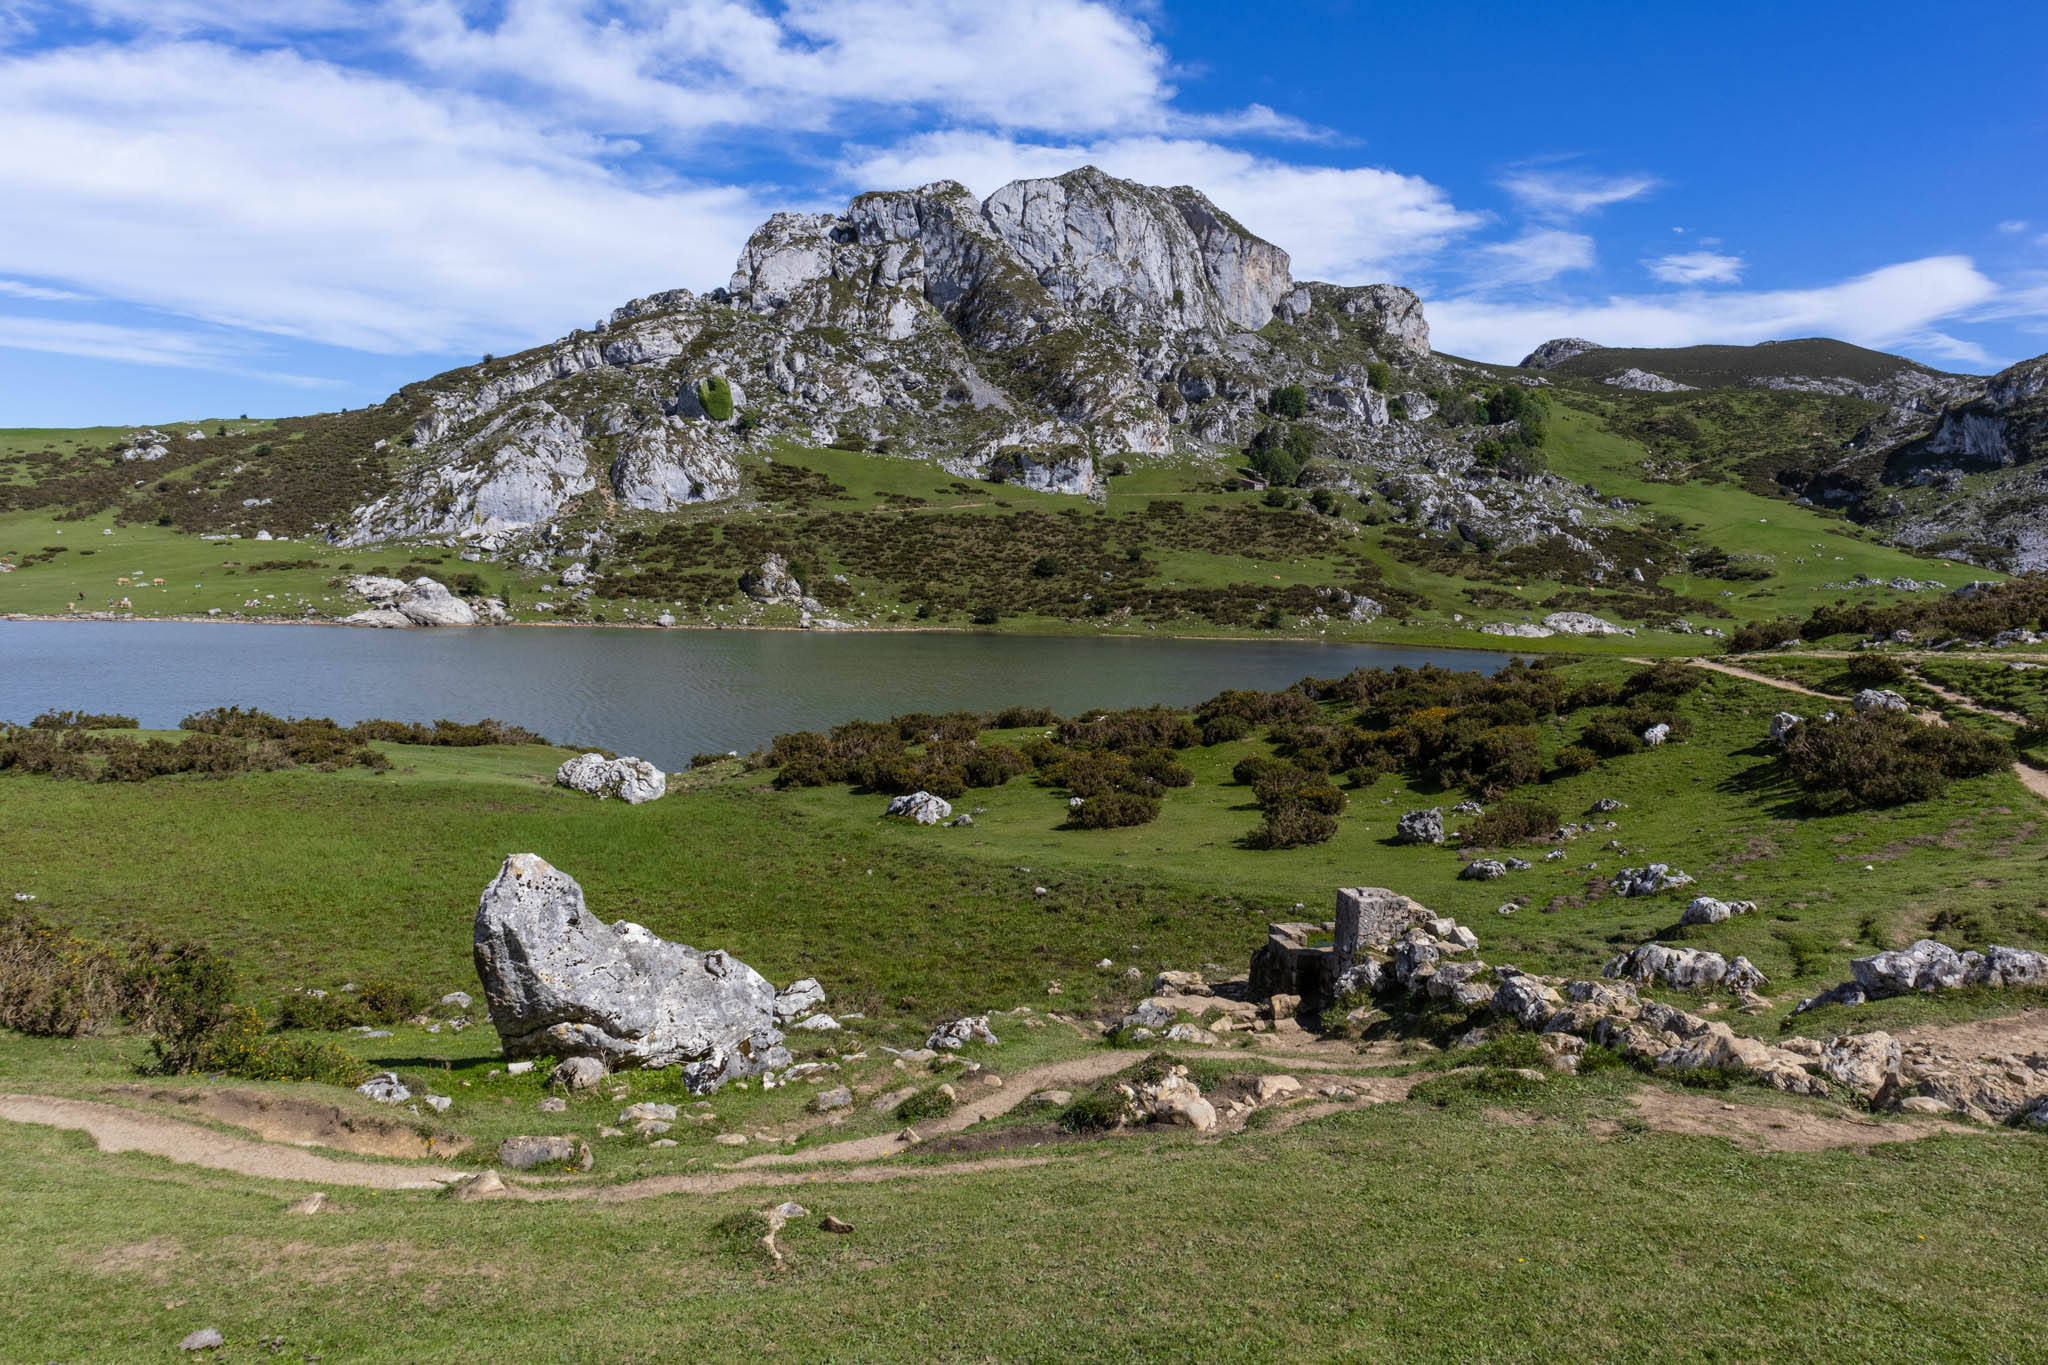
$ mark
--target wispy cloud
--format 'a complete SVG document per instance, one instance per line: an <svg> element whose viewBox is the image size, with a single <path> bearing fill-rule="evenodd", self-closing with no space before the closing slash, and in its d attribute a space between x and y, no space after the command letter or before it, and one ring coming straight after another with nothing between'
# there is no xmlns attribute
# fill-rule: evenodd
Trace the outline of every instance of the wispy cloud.
<svg viewBox="0 0 2048 1365"><path fill-rule="evenodd" d="M1660 281L1681 285L1693 285L1709 283L1738 283L1745 265L1742 257L1703 250L1671 254L1642 262L1649 273Z"/></svg>
<svg viewBox="0 0 2048 1365"><path fill-rule="evenodd" d="M1835 336L1858 344L1881 347L1932 335L1935 323L1970 316L1999 295L1996 285L1963 256L1938 256L1889 266L1849 279L1811 289L1621 296L1578 302L1519 304L1460 297L1428 302L1434 344L1452 353L1509 364L1545 339L1562 336L1584 336L1610 346L1682 346L1706 343L1741 343L1814 335Z"/></svg>
<svg viewBox="0 0 2048 1365"><path fill-rule="evenodd" d="M339 380L271 371L252 364L246 347L228 339L180 331L55 319L0 316L0 347L130 363L212 371L307 388L340 388Z"/></svg>
<svg viewBox="0 0 2048 1365"><path fill-rule="evenodd" d="M73 291L33 285L17 280L0 278L0 296L36 301L59 302L90 302L91 296Z"/></svg>
<svg viewBox="0 0 2048 1365"><path fill-rule="evenodd" d="M1544 228L1527 231L1512 240L1473 247L1467 269L1476 288L1485 289L1545 283L1571 271L1591 270L1597 260L1594 239L1585 234L1559 229Z"/></svg>
<svg viewBox="0 0 2048 1365"><path fill-rule="evenodd" d="M2014 219L2000 222L1997 226L1999 232L2012 235L2022 234L2028 231L2030 224L2027 220Z"/></svg>
<svg viewBox="0 0 2048 1365"><path fill-rule="evenodd" d="M1644 197L1661 183L1656 177L1639 174L1608 176L1569 170L1543 170L1531 168L1514 171L1498 182L1528 214L1549 219L1569 219L1591 214L1609 205Z"/></svg>

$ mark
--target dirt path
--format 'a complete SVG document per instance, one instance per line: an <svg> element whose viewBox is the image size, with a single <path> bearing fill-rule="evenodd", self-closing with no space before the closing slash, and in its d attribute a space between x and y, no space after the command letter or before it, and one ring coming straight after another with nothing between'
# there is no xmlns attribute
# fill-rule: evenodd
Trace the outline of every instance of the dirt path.
<svg viewBox="0 0 2048 1365"><path fill-rule="evenodd" d="M236 1138L178 1120L102 1103L19 1094L0 1095L0 1119L85 1131L106 1152L138 1151L177 1162L261 1178L392 1190L437 1188L461 1174L453 1169L436 1166L401 1166L342 1160L275 1144Z"/></svg>
<svg viewBox="0 0 2048 1365"><path fill-rule="evenodd" d="M1830 701L1846 703L1849 699L1816 690L1794 682L1730 664L1726 664L1696 658L1688 661L1694 666L1774 688ZM1631 662L1650 663L1650 660L1631 660Z"/></svg>

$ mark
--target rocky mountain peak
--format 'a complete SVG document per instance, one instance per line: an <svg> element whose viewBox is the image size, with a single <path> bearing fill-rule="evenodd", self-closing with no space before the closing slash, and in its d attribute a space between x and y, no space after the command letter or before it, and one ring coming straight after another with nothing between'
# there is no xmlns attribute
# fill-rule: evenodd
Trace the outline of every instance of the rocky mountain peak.
<svg viewBox="0 0 2048 1365"><path fill-rule="evenodd" d="M742 494L741 455L767 439L933 460L954 473L1086 496L1100 491L1100 463L1184 453L1238 455L1272 425L1271 395L1298 388L1286 414L1298 446L1357 469L1354 482L1413 467L1430 487L1401 496L1483 520L1445 470L1464 467L1468 440L1421 425L1435 409L1427 395L1454 372L1432 356L1420 299L1394 284L1343 286L1294 280L1286 252L1250 232L1196 188L1143 186L1086 166L1058 177L1013 181L981 201L955 180L855 196L841 213L775 213L748 238L726 287L704 296L671 289L623 304L597 330L413 386L415 459L384 496L357 510L338 536L352 544L399 536L448 536L504 553L545 538L566 509L591 506L657 512Z"/></svg>
<svg viewBox="0 0 2048 1365"><path fill-rule="evenodd" d="M1519 362L1519 367L1540 370L1550 368L1576 356L1591 351L1606 349L1602 344L1581 338L1568 337L1548 340L1538 346Z"/></svg>

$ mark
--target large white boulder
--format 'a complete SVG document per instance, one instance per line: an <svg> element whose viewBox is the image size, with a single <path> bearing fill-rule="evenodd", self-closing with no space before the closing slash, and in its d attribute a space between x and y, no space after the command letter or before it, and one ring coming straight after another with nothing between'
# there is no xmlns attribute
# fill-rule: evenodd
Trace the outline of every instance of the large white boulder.
<svg viewBox="0 0 2048 1365"><path fill-rule="evenodd" d="M885 815L907 818L923 825L936 825L952 816L952 807L946 800L927 792L919 791L892 798L885 811Z"/></svg>
<svg viewBox="0 0 2048 1365"><path fill-rule="evenodd" d="M602 753L590 752L568 759L557 769L557 784L603 799L615 797L629 804L638 804L661 798L666 792L666 775L660 768L646 760L629 757L607 759Z"/></svg>
<svg viewBox="0 0 2048 1365"><path fill-rule="evenodd" d="M474 959L492 1019L508 1057L595 1057L611 1068L678 1066L692 1093L707 1093L729 1079L790 1065L774 1013L776 989L759 973L721 951L704 951L661 939L640 925L622 921L609 926L587 910L580 885L535 854L510 855L480 900L474 924Z"/></svg>

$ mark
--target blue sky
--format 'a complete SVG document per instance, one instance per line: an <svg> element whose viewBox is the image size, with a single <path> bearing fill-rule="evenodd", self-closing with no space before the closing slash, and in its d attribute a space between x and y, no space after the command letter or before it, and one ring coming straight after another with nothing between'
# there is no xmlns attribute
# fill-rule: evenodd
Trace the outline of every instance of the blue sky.
<svg viewBox="0 0 2048 1365"><path fill-rule="evenodd" d="M550 339L641 293L722 284L749 229L776 208L832 209L854 192L956 177L984 195L1009 179L1092 164L1151 183L1192 183L1293 255L1296 277L1407 284L1423 294L1439 350L1507 362L1556 334L1635 346L1831 335L1980 373L2048 350L2048 99L2042 93L2048 7L2040 4L1684 4L1108 3L1103 0L797 0L793 3L389 0L0 0L0 426L300 413L372 402L411 378Z"/></svg>

